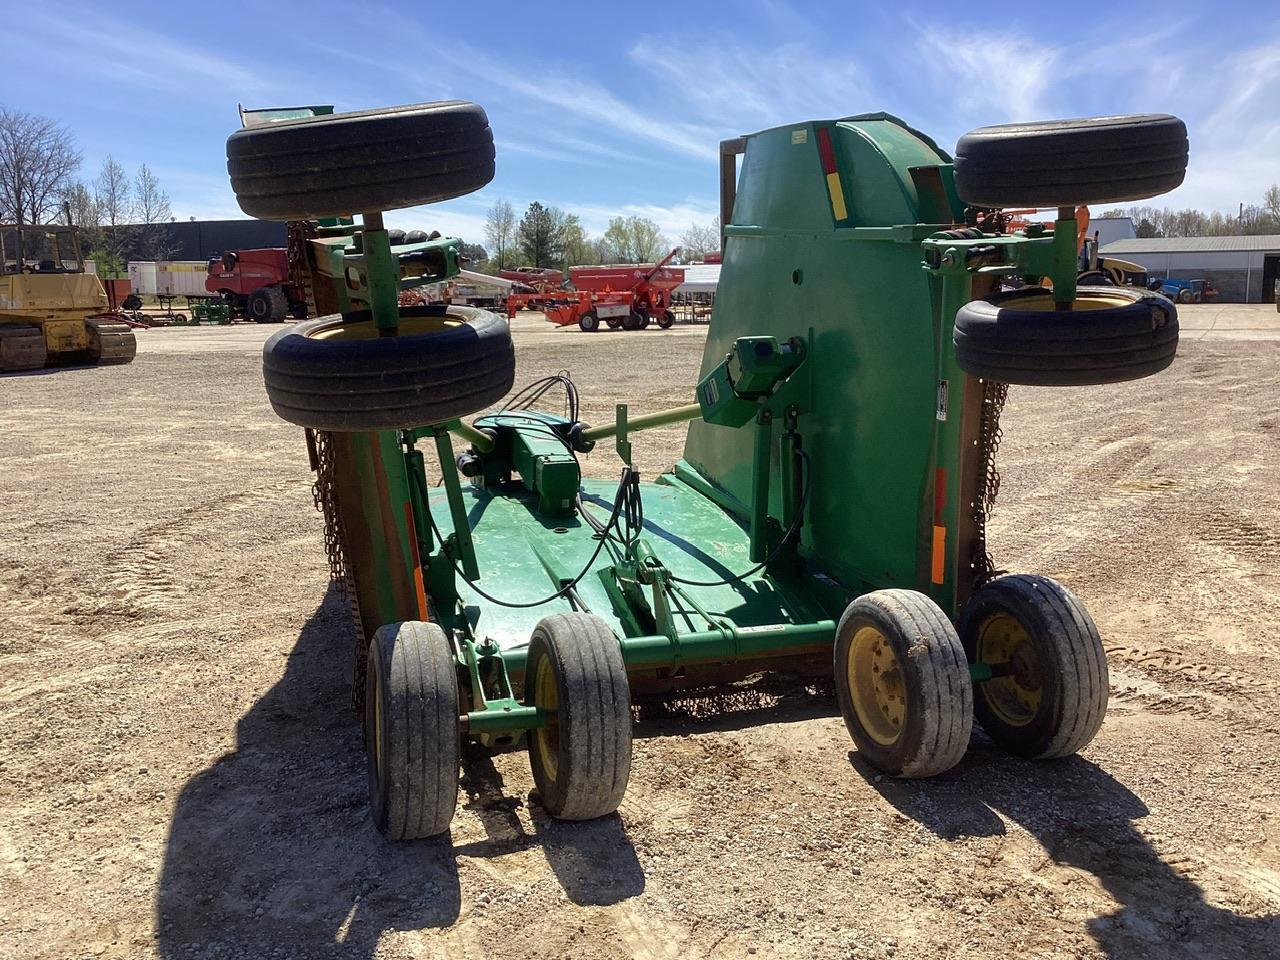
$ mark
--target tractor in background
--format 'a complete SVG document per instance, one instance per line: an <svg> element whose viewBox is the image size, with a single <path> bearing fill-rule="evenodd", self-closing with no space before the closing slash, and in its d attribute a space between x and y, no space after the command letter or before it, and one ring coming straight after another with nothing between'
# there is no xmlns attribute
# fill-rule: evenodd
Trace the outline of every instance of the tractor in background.
<svg viewBox="0 0 1280 960"><path fill-rule="evenodd" d="M1219 291L1206 279L1178 279L1166 277L1153 281L1153 289L1157 289L1165 296L1180 303L1198 303L1215 298L1219 295Z"/></svg>
<svg viewBox="0 0 1280 960"><path fill-rule="evenodd" d="M77 227L62 225L0 225L0 372L16 372L63 364L121 364L131 362L136 354L136 341L130 325L110 311L107 295L97 277L85 271Z"/></svg>

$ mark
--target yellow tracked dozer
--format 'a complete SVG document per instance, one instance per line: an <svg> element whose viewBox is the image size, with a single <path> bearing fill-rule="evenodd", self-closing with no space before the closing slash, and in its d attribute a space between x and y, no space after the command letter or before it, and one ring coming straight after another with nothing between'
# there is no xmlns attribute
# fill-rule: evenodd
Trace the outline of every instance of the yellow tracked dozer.
<svg viewBox="0 0 1280 960"><path fill-rule="evenodd" d="M0 225L0 372L20 371L70 363L115 364L131 362L137 351L132 328L107 312L108 300L98 277L85 272L77 227L57 225Z"/></svg>

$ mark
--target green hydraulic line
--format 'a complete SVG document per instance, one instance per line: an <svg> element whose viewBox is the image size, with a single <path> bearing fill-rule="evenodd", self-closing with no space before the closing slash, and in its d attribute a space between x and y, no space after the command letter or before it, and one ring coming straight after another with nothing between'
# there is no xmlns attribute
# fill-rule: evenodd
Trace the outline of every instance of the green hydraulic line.
<svg viewBox="0 0 1280 960"><path fill-rule="evenodd" d="M701 404L694 403L626 419L625 428L628 432L633 432L701 418L702 413ZM617 432L618 426L617 421L584 430L581 435L582 439L588 441L595 441L614 436Z"/></svg>

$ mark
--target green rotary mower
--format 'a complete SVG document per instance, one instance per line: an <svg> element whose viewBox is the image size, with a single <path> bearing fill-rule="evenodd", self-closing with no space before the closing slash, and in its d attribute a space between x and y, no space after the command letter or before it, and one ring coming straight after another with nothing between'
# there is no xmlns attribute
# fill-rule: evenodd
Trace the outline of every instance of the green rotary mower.
<svg viewBox="0 0 1280 960"><path fill-rule="evenodd" d="M1127 287L1077 287L1077 204L1145 199L1180 184L1188 157L1185 126L1173 116L1151 115L984 127L961 138L953 159L927 136L886 113L788 124L720 144L724 264L699 378L683 407L635 412L619 401L613 423L582 423L575 384L564 375L536 382L508 399L516 368L508 326L490 313L453 306L398 308L399 291L457 273L459 240L435 237L394 245L382 223L383 210L447 199L482 187L493 175L492 133L479 106L453 102L256 123L227 141L232 184L247 214L291 221L291 259L319 317L277 334L264 347L264 383L276 413L306 430L334 575L345 585L357 626L354 695L364 722L373 818L389 838L415 838L447 832L456 805L461 744L466 738L497 750L527 745L540 804L555 818L588 819L615 811L629 782L633 699L715 687L768 670L833 672L840 708L859 753L890 776L919 777L945 772L964 755L975 717L996 743L1027 758L1063 757L1087 745L1102 723L1109 691L1106 658L1094 622L1075 594L1046 576L1002 573L988 554L984 526L999 483L994 461L1007 385L1057 386L1111 383L1155 374L1174 359L1178 332L1175 306L1157 294ZM684 456L665 474L644 482L631 464L632 445L646 428L689 420ZM1001 207L1058 207L1057 222L1004 234ZM618 456L618 482L584 480L580 459L590 452ZM425 456L435 452L443 483L428 484Z"/></svg>

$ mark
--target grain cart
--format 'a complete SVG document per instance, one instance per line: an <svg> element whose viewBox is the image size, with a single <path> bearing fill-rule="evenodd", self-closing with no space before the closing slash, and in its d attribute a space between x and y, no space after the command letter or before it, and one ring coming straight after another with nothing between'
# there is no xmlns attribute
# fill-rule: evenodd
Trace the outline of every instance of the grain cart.
<svg viewBox="0 0 1280 960"><path fill-rule="evenodd" d="M684 270L667 265L681 250L677 247L655 264L618 264L570 267L570 280L576 290L591 293L591 305L586 311L574 317L582 331L592 332L598 329L602 320L612 329L637 330L647 328L652 320L664 329L670 328L676 321L670 305L671 292L684 282ZM547 315L551 323L565 324L549 311Z"/></svg>
<svg viewBox="0 0 1280 960"><path fill-rule="evenodd" d="M315 234L308 257L332 283L333 313L278 333L264 347L265 388L278 415L306 428L334 573L347 587L358 629L354 693L364 719L373 819L389 838L444 833L455 810L462 739L501 749L526 744L541 804L554 818L588 819L615 811L629 782L632 699L702 689L768 670L833 669L839 704L859 754L887 774L916 778L944 772L965 754L974 716L998 744L1028 758L1064 757L1088 743L1101 725L1108 694L1106 657L1093 621L1076 595L1048 577L998 572L983 531L998 479L993 465L1007 384L1086 385L1141 378L1167 367L1177 350L1176 308L1160 295L1133 288L1077 287L1075 203L1144 199L1181 182L1187 152L1184 124L1164 115L984 127L962 137L954 160L925 135L884 113L789 124L721 144L724 263L699 381L679 408L639 413L618 402L612 423L582 423L575 384L565 375L534 382L496 409L514 377L508 328L489 313L452 307L396 309L407 258L388 245L381 210L451 197L483 185L493 173L490 132L482 109L455 102L326 117L237 132L227 143L232 185L251 216L311 218L363 210L360 227ZM632 446L645 428L691 420L683 457L669 472L644 482L632 463ZM1060 204L1059 220L1018 234L987 234L970 224L997 207ZM618 456L618 482L584 480L579 459L590 451ZM456 239L429 248L435 273L455 271ZM563 408L534 405L553 388L565 394ZM430 484L424 460L434 451L443 484ZM999 291L1013 277L1028 288Z"/></svg>
<svg viewBox="0 0 1280 960"><path fill-rule="evenodd" d="M85 272L77 227L62 225L0 225L0 372L17 372L63 363L119 364L131 362L136 353L136 341L131 328L118 314L109 313L107 295L97 277Z"/></svg>

